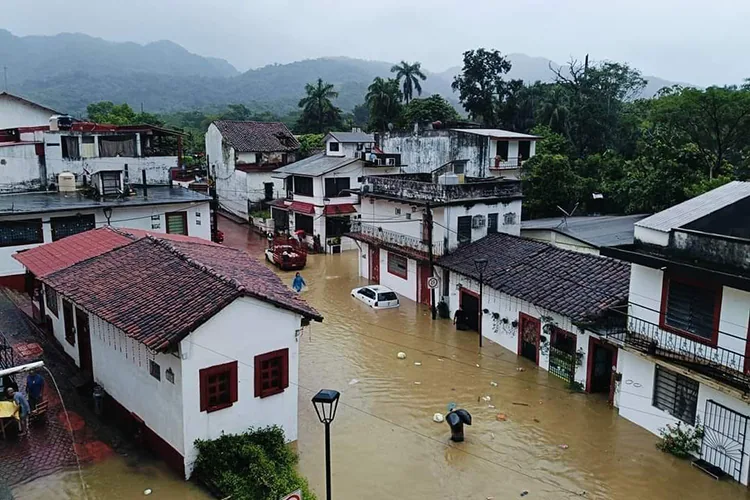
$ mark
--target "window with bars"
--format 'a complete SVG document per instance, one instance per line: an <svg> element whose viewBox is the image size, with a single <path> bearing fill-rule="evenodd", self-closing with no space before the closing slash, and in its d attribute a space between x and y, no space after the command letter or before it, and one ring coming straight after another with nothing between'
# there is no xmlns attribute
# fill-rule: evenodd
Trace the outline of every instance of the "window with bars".
<svg viewBox="0 0 750 500"><path fill-rule="evenodd" d="M181 212L173 212L165 214L166 220L166 225L167 233L172 234L188 235L187 213L183 211Z"/></svg>
<svg viewBox="0 0 750 500"><path fill-rule="evenodd" d="M305 196L313 196L313 179L310 177L297 176L293 176L293 184L294 194Z"/></svg>
<svg viewBox="0 0 750 500"><path fill-rule="evenodd" d="M461 216L457 218L457 234L458 244L461 245L471 243L472 231L472 216Z"/></svg>
<svg viewBox="0 0 750 500"><path fill-rule="evenodd" d="M402 256L398 255L388 251L388 272L393 275L406 279L408 278L408 259Z"/></svg>
<svg viewBox="0 0 750 500"><path fill-rule="evenodd" d="M93 229L95 228L95 217L92 213L88 215L79 215L67 217L54 217L50 220L52 236L52 241L56 241L65 237Z"/></svg>
<svg viewBox="0 0 750 500"><path fill-rule="evenodd" d="M721 289L673 277L665 277L664 285L661 316L662 328L690 337L700 342L716 345L717 340L720 310L721 304Z"/></svg>
<svg viewBox="0 0 750 500"><path fill-rule="evenodd" d="M237 373L237 361L202 369L199 371L200 385L200 410L210 412L219 410L230 406L238 400Z"/></svg>
<svg viewBox="0 0 750 500"><path fill-rule="evenodd" d="M45 297L46 304L47 310L53 314L54 316L58 317L58 297L57 292L48 285L44 285Z"/></svg>
<svg viewBox="0 0 750 500"><path fill-rule="evenodd" d="M161 372L160 365L153 360L149 360L149 371L151 376L160 381L161 379Z"/></svg>
<svg viewBox="0 0 750 500"><path fill-rule="evenodd" d="M5 221L0 222L0 247L16 246L23 245L40 243L44 242L43 236L42 219L33 219L31 220Z"/></svg>
<svg viewBox="0 0 750 500"><path fill-rule="evenodd" d="M288 373L288 350L287 348L255 356L254 360L255 380L255 397L265 398L282 392L289 386Z"/></svg>
<svg viewBox="0 0 750 500"><path fill-rule="evenodd" d="M694 425L697 408L697 402L699 386L698 382L676 373L657 365L655 368L655 373L653 399L653 406L662 410L690 425Z"/></svg>

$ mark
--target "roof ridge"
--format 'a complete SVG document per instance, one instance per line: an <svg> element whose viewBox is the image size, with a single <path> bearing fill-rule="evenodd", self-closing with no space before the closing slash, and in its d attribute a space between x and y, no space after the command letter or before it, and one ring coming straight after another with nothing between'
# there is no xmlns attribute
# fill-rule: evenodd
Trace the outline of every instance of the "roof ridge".
<svg viewBox="0 0 750 500"><path fill-rule="evenodd" d="M223 275L211 267L191 257L172 245L170 241L165 239L160 239L151 235L148 235L144 238L170 252L191 266L210 275L215 278L234 287L238 292L243 294L247 292L246 288L236 279Z"/></svg>

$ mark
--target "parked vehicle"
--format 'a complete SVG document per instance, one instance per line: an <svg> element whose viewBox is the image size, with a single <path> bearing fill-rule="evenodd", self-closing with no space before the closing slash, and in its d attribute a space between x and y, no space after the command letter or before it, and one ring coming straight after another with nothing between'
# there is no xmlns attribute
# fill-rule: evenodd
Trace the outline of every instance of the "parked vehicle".
<svg viewBox="0 0 750 500"><path fill-rule="evenodd" d="M400 306L400 302L397 294L387 287L380 285L370 285L368 286L356 288L351 291L351 295L357 299L367 304L374 309L378 309L395 308Z"/></svg>
<svg viewBox="0 0 750 500"><path fill-rule="evenodd" d="M283 236L273 238L270 242L270 248L266 249L265 253L265 257L267 261L272 263L283 270L301 270L306 266L307 248L296 239Z"/></svg>

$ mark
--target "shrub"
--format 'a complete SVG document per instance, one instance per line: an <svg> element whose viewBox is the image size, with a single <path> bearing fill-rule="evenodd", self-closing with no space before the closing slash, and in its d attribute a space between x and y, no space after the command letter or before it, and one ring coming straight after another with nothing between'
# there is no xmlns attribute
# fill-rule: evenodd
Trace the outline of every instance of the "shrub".
<svg viewBox="0 0 750 500"><path fill-rule="evenodd" d="M668 424L665 428L660 429L661 440L655 445L658 449L664 452L670 453L680 458L687 458L699 452L701 441L704 432L702 427L698 421L693 428L687 426L683 427L679 421L676 426Z"/></svg>
<svg viewBox="0 0 750 500"><path fill-rule="evenodd" d="M298 456L286 445L283 431L278 425L259 429L250 428L246 433L224 435L214 440L196 440L195 444L198 450L198 456L195 462L194 473L199 480L220 492L222 496L230 496L234 500L258 500L275 499L300 488L305 499L315 499L305 479L299 475L295 468Z"/></svg>

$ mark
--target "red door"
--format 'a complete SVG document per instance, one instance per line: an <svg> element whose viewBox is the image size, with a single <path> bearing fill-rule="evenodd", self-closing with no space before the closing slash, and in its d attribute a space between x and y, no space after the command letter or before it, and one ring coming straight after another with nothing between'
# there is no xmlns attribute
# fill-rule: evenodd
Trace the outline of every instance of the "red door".
<svg viewBox="0 0 750 500"><path fill-rule="evenodd" d="M369 248L370 272L370 280L375 283L379 283L380 279L380 255L379 248L371 246Z"/></svg>
<svg viewBox="0 0 750 500"><path fill-rule="evenodd" d="M431 302L431 295L430 290L428 286L428 280L431 276L430 268L428 264L420 264L419 267L418 298L419 302L429 306Z"/></svg>
<svg viewBox="0 0 750 500"><path fill-rule="evenodd" d="M538 364L539 360L539 348L541 333L541 322L540 320L520 312L519 319L519 325L518 330L519 334L518 343L518 354Z"/></svg>

